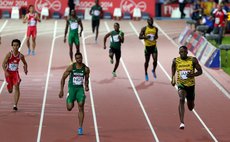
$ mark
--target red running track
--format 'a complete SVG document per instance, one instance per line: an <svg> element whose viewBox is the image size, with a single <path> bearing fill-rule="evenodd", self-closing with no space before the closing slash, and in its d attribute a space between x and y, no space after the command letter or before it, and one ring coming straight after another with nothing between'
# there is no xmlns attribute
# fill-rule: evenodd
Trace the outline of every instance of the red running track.
<svg viewBox="0 0 230 142"><path fill-rule="evenodd" d="M12 112L12 105L13 95L8 95L5 85L0 96L0 141L9 142L13 142L17 141L26 142L38 141L45 142L73 142L77 141L86 142L125 142L129 141L136 142L149 142L156 141L169 142L173 141L182 142L187 142L202 141L200 142L218 141L225 142L230 141L229 131L230 132L229 118L230 106L229 99L207 78L205 74L196 79L196 105L195 110L208 128L210 134L203 126L195 115L186 108L185 119L185 130L178 130L179 118L177 109L178 105L178 99L176 89L170 85L170 81L166 74L171 74L171 65L172 59L178 55L177 47L161 32L167 33L171 39L175 37L184 29L185 22L181 20L175 21L155 21L164 30L160 31L158 40L159 62L157 69L157 81L151 75L151 63L149 67L150 82L144 82L144 46L137 36L136 29L139 34L140 29L146 25L146 21L119 21L121 28L125 34L125 42L122 47L122 60L117 71L118 78L112 78L112 74L113 65L110 64L108 56L108 49L103 50L103 37L108 31L108 29L112 30L114 21L101 21L99 39L97 44L94 43L94 36L91 32L91 21L83 21L84 27L84 35L81 39L81 51L87 59L84 60L89 66L91 70L91 90L87 95L85 111L84 131L85 135L79 137L76 133L78 126L77 107L72 112L68 112L65 107L65 99L59 99L58 95L60 87L60 79L66 67L70 63L67 44L63 44L63 36L65 25L65 21L61 20L57 22L57 26L53 20L44 21L38 25L37 52L37 56L27 56L26 59L29 65L29 73L26 77L21 71L22 84L21 82L21 99L19 103L19 112ZM13 38L18 38L23 40L26 28L26 26L17 21L9 20L2 32L2 44L0 47L0 59L1 63L6 54L10 49L10 43ZM25 54L27 52L25 43L23 41L21 52ZM0 86L3 84L4 75L1 68L0 81ZM1 20L0 25L1 27L5 21ZM66 81L65 92L67 91L67 83Z"/></svg>

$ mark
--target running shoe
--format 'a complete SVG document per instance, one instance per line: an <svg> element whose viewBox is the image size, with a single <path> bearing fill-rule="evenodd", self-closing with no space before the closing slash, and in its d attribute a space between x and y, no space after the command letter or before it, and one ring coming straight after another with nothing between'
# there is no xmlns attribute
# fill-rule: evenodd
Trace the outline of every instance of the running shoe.
<svg viewBox="0 0 230 142"><path fill-rule="evenodd" d="M78 128L78 135L83 135L83 128Z"/></svg>
<svg viewBox="0 0 230 142"><path fill-rule="evenodd" d="M152 71L154 79L158 78L157 77L155 72L154 71L153 69Z"/></svg>
<svg viewBox="0 0 230 142"><path fill-rule="evenodd" d="M145 80L148 81L149 81L149 78L147 73L145 76Z"/></svg>
<svg viewBox="0 0 230 142"><path fill-rule="evenodd" d="M14 105L13 108L14 111L17 111L18 109L16 105Z"/></svg>
<svg viewBox="0 0 230 142"><path fill-rule="evenodd" d="M117 77L116 72L112 72L113 77Z"/></svg>
<svg viewBox="0 0 230 142"><path fill-rule="evenodd" d="M184 123L181 123L179 127L180 129L184 129L185 126Z"/></svg>
<svg viewBox="0 0 230 142"><path fill-rule="evenodd" d="M34 57L35 55L35 51L33 49L32 54Z"/></svg>
<svg viewBox="0 0 230 142"><path fill-rule="evenodd" d="M30 55L31 51L31 49L28 49L28 50L27 54Z"/></svg>

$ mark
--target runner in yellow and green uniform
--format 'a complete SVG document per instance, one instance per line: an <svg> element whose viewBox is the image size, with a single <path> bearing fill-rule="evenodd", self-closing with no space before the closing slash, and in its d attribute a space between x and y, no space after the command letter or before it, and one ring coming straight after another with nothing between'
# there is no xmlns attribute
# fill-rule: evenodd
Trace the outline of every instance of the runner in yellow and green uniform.
<svg viewBox="0 0 230 142"><path fill-rule="evenodd" d="M158 53L156 43L158 42L156 41L158 38L158 28L153 25L153 18L149 17L147 20L148 25L142 28L140 33L139 35L139 39L144 39L145 45L145 61L144 65L145 71L145 80L148 81L149 79L147 69L148 71L149 60L150 62L150 57L152 54L153 62L153 68L152 70L153 76L156 80L156 73L157 61Z"/></svg>
<svg viewBox="0 0 230 142"><path fill-rule="evenodd" d="M184 129L185 125L184 124L184 111L185 97L187 100L187 105L189 110L192 111L195 105L194 103L195 97L195 77L201 75L202 73L202 69L196 57L187 56L188 52L188 50L186 46L181 46L179 49L179 51L180 57L174 58L173 61L171 68L172 72L172 79L171 84L174 86L176 83L175 73L177 72L177 80L178 92L180 100L179 107L179 111L180 121L181 123L179 128L182 129ZM197 70L195 73L195 69Z"/></svg>
<svg viewBox="0 0 230 142"><path fill-rule="evenodd" d="M67 20L66 21L66 25L64 37L64 44L66 41L66 36L68 32L68 27L69 29L69 33L68 37L69 49L70 47L69 53L71 61L72 63L73 61L73 43L75 44L76 48L76 53L79 52L80 52L80 47L79 47L80 45L78 31L79 25L81 29L80 32L80 38L83 30L83 26L81 20L82 19L79 19L76 15L75 10L72 10L71 13L70 18L69 16Z"/></svg>

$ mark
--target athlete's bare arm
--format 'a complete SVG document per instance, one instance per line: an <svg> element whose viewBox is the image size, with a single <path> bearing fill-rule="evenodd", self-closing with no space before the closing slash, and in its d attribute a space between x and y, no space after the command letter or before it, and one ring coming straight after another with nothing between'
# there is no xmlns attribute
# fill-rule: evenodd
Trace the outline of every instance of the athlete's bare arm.
<svg viewBox="0 0 230 142"><path fill-rule="evenodd" d="M4 70L6 76L10 75L9 74L7 71L7 62L11 55L11 53L9 52L4 59L2 65L3 70Z"/></svg>
<svg viewBox="0 0 230 142"><path fill-rule="evenodd" d="M172 73L171 80L172 78L171 82L172 86L175 86L176 82L175 76L176 70L176 58L174 58L172 63L171 70Z"/></svg>
<svg viewBox="0 0 230 142"><path fill-rule="evenodd" d="M39 22L41 22L40 18L38 13L36 13L36 20Z"/></svg>
<svg viewBox="0 0 230 142"><path fill-rule="evenodd" d="M139 39L148 39L150 37L146 36L145 37L145 33L146 27L143 27L141 30L140 34L139 35Z"/></svg>
<svg viewBox="0 0 230 142"><path fill-rule="evenodd" d="M155 40L159 39L158 38L158 29L159 28L155 27L156 29L156 33L154 37Z"/></svg>
<svg viewBox="0 0 230 142"><path fill-rule="evenodd" d="M81 31L80 29L80 35L79 36L81 37L83 29L83 25L81 19L80 20L79 18L78 23L80 26Z"/></svg>
<svg viewBox="0 0 230 142"><path fill-rule="evenodd" d="M64 44L66 41L66 36L68 32L69 22L68 23L68 19L67 17L66 24L64 35Z"/></svg>
<svg viewBox="0 0 230 142"><path fill-rule="evenodd" d="M198 76L202 74L202 69L196 57L193 57L192 62L193 60L193 66L196 70L196 72L192 73L188 73L187 77L194 77Z"/></svg>
<svg viewBox="0 0 230 142"><path fill-rule="evenodd" d="M89 87L88 86L89 82L89 78L90 70L87 66L85 69L85 91L89 91Z"/></svg>
<svg viewBox="0 0 230 142"><path fill-rule="evenodd" d="M124 43L124 33L122 32L121 36L119 33L119 39L121 43Z"/></svg>
<svg viewBox="0 0 230 142"><path fill-rule="evenodd" d="M104 49L106 49L106 42L108 37L111 36L111 32L107 33L104 37Z"/></svg>
<svg viewBox="0 0 230 142"><path fill-rule="evenodd" d="M28 14L26 14L23 20L23 23L26 23L28 19Z"/></svg>
<svg viewBox="0 0 230 142"><path fill-rule="evenodd" d="M23 54L21 54L21 60L23 63L24 64L23 67L25 73L27 76L28 71L28 67L27 63Z"/></svg>
<svg viewBox="0 0 230 142"><path fill-rule="evenodd" d="M61 86L59 96L59 98L62 98L64 94L64 90L65 80L69 75L71 72L73 68L72 63L66 70L63 74L62 78L61 79Z"/></svg>

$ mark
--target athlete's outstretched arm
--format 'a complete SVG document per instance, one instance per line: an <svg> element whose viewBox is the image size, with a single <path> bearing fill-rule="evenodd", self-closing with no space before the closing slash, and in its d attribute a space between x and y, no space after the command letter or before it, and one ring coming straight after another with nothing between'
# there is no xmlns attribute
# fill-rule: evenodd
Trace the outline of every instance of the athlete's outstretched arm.
<svg viewBox="0 0 230 142"><path fill-rule="evenodd" d="M104 49L106 49L106 43L107 39L111 34L111 32L107 33L104 37Z"/></svg>
<svg viewBox="0 0 230 142"><path fill-rule="evenodd" d="M59 98L62 98L64 94L64 90L65 80L69 75L71 72L73 67L71 66L73 65L70 65L63 74L61 80L61 86L59 96Z"/></svg>
<svg viewBox="0 0 230 142"><path fill-rule="evenodd" d="M23 68L26 75L27 75L28 71L28 67L27 63L23 54L20 55L22 56L21 59L24 65Z"/></svg>
<svg viewBox="0 0 230 142"><path fill-rule="evenodd" d="M198 71L193 73L188 73L187 77L194 77L198 76L202 74L202 69L196 57L193 57L193 61L192 59L193 63L193 67Z"/></svg>
<svg viewBox="0 0 230 142"><path fill-rule="evenodd" d="M175 76L176 70L176 58L174 58L172 63L171 70L172 73L171 80L172 78L171 82L172 86L175 86L176 82Z"/></svg>
<svg viewBox="0 0 230 142"><path fill-rule="evenodd" d="M64 44L66 41L66 36L68 32L69 23L68 22L68 18L66 21L66 25L64 35Z"/></svg>
<svg viewBox="0 0 230 142"><path fill-rule="evenodd" d="M89 91L89 87L88 86L89 82L89 78L90 70L87 66L85 69L85 91Z"/></svg>
<svg viewBox="0 0 230 142"><path fill-rule="evenodd" d="M83 29L83 25L81 20L79 19L78 23L80 26L80 30L81 28L80 33L80 37L81 37Z"/></svg>

